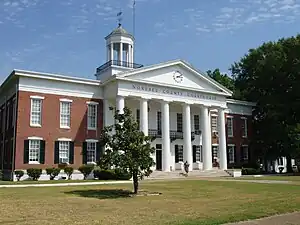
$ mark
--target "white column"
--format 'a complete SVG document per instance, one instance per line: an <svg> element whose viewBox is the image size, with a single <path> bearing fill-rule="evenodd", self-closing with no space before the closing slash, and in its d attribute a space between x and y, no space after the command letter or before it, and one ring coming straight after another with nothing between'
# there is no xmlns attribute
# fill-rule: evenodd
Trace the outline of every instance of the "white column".
<svg viewBox="0 0 300 225"><path fill-rule="evenodd" d="M111 43L110 46L110 60L107 61L114 60L114 43Z"/></svg>
<svg viewBox="0 0 300 225"><path fill-rule="evenodd" d="M190 105L188 104L184 104L183 107L183 132L184 138L183 136L184 142L184 149L183 147L184 153L184 162L186 161L190 164L189 168L189 172L193 170L193 156L192 152L191 133L191 122L190 109Z"/></svg>
<svg viewBox="0 0 300 225"><path fill-rule="evenodd" d="M203 130L202 131L202 143L203 161L203 169L206 170L212 169L212 160L211 141L211 133L209 127L209 116L208 107L204 106L202 106L201 109L201 122Z"/></svg>
<svg viewBox="0 0 300 225"><path fill-rule="evenodd" d="M148 136L148 103L147 99L141 99L140 102L140 126L141 132L142 130L144 134L146 135L144 136Z"/></svg>
<svg viewBox="0 0 300 225"><path fill-rule="evenodd" d="M171 160L170 153L170 131L169 124L170 126L169 115L169 104L170 103L163 101L161 106L162 108L162 143L163 141L162 148L162 170L165 171L170 171L170 158Z"/></svg>
<svg viewBox="0 0 300 225"><path fill-rule="evenodd" d="M132 44L131 51L131 63L134 63L134 47Z"/></svg>
<svg viewBox="0 0 300 225"><path fill-rule="evenodd" d="M226 144L226 140L225 123L225 111L223 108L219 108L221 109L218 109L218 118L219 124L218 128L219 144L220 165L220 169L225 170L227 169L227 159Z"/></svg>
<svg viewBox="0 0 300 225"><path fill-rule="evenodd" d="M120 66L122 66L123 56L123 43L120 43L119 56Z"/></svg>
<svg viewBox="0 0 300 225"><path fill-rule="evenodd" d="M119 114L124 114L125 100L124 96L117 96L116 101L117 99L116 104L116 109L119 110Z"/></svg>

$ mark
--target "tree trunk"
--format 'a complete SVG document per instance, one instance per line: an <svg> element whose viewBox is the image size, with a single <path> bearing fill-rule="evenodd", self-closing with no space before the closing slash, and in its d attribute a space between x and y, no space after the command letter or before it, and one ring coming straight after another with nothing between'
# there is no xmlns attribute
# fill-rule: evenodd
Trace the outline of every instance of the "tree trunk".
<svg viewBox="0 0 300 225"><path fill-rule="evenodd" d="M139 185L138 180L138 176L137 172L133 172L133 182L134 190L134 194L137 194L138 192L138 187Z"/></svg>

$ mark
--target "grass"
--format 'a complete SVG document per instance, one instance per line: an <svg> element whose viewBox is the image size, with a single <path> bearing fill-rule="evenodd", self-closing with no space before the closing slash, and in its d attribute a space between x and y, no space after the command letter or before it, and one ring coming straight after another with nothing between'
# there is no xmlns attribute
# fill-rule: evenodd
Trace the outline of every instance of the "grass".
<svg viewBox="0 0 300 225"><path fill-rule="evenodd" d="M139 224L148 225L152 224L195 225L201 224L210 225L249 219L280 213L291 212L300 209L300 191L299 186L290 184L264 184L237 182L193 180L178 180L176 181L150 181L141 183L141 190L157 192L162 192L161 196L150 196L128 197L132 188L131 184L70 187L54 187L8 188L0 189L0 224L29 225L41 224L45 225L68 224L96 224L105 224L109 225L120 224L124 225Z"/></svg>
<svg viewBox="0 0 300 225"><path fill-rule="evenodd" d="M264 175L260 177L248 176L244 176L239 179L252 180L272 180L287 181L300 182L300 176L298 175L299 176L285 175Z"/></svg>
<svg viewBox="0 0 300 225"><path fill-rule="evenodd" d="M103 182L103 180L44 180L38 181L27 180L23 181L16 182L10 181L0 181L0 186L3 185L14 185L31 184L50 184L55 183L74 183L91 182ZM112 180L107 180L109 181L105 181L105 182L114 181Z"/></svg>

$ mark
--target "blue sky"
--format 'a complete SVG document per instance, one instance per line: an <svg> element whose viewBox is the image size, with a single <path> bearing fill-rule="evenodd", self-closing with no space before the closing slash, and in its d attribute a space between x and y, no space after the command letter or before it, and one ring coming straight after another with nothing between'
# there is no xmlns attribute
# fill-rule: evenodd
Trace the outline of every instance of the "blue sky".
<svg viewBox="0 0 300 225"><path fill-rule="evenodd" d="M300 14L300 0L136 0L136 63L147 65L179 58L189 62L202 71L217 68L226 73L232 63L240 59L250 48L254 48L266 41L296 35L299 30ZM0 0L0 81L4 79L14 68L84 77L93 79L96 68L105 62L106 53L104 37L118 25L116 15L121 9L123 13L123 27L130 32L132 31L132 0Z"/></svg>

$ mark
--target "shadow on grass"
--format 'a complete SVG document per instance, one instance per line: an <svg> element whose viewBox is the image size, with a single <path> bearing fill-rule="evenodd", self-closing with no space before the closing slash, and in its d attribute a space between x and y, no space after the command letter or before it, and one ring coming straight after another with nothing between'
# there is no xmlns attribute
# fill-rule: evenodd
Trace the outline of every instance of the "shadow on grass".
<svg viewBox="0 0 300 225"><path fill-rule="evenodd" d="M82 197L91 198L106 199L110 199L123 198L132 197L132 192L127 190L119 189L91 189L89 190L78 190L66 192L64 193L67 194L76 195Z"/></svg>

